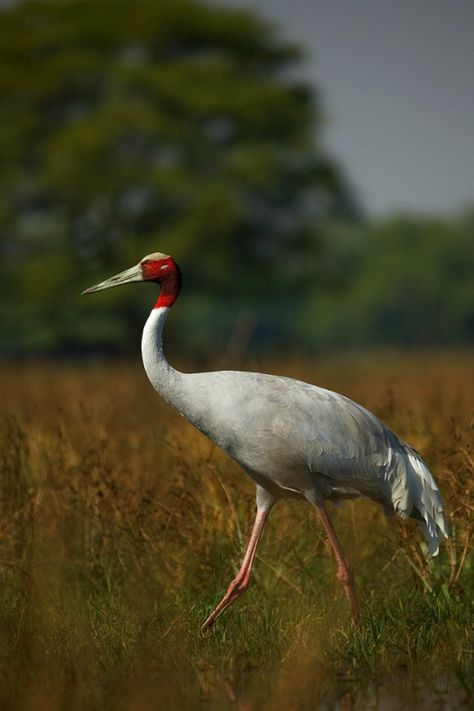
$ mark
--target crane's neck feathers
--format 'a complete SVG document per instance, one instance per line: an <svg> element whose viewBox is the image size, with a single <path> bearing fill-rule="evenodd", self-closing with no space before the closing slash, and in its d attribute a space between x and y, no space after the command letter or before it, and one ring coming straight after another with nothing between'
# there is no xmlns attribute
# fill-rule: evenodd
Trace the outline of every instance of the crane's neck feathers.
<svg viewBox="0 0 474 711"><path fill-rule="evenodd" d="M182 383L183 374L173 368L168 362L163 351L162 340L163 329L171 306L160 305L159 300L152 310L143 329L141 346L143 363L148 378L153 386L168 403L180 410ZM173 301L170 296L171 305Z"/></svg>
<svg viewBox="0 0 474 711"><path fill-rule="evenodd" d="M158 298L154 307L155 309L164 308L170 308L178 298L181 287L181 273L179 271L169 273L166 278L163 279L160 284L160 293Z"/></svg>
<svg viewBox="0 0 474 711"><path fill-rule="evenodd" d="M159 262L159 272L155 278L153 274L145 277L149 280L158 282L160 285L160 293L155 305L154 309L165 308L169 308L174 304L178 297L180 292L182 280L181 272L177 264L171 257L167 257Z"/></svg>
<svg viewBox="0 0 474 711"><path fill-rule="evenodd" d="M180 383L184 375L173 368L168 362L163 352L162 341L163 328L170 309L178 298L180 292L182 279L179 267L171 257L159 254L159 260L154 254L142 260L141 267L144 280L151 281L160 284L160 293L143 329L142 340L142 357L146 373L153 386L162 396L168 402L179 408Z"/></svg>

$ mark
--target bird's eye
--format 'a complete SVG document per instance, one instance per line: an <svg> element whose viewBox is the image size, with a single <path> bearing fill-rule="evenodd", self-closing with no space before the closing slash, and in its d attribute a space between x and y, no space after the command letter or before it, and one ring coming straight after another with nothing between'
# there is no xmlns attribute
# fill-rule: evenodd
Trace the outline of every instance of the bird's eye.
<svg viewBox="0 0 474 711"><path fill-rule="evenodd" d="M141 264L144 265L148 266L151 262L151 260L150 259L146 259L142 261Z"/></svg>

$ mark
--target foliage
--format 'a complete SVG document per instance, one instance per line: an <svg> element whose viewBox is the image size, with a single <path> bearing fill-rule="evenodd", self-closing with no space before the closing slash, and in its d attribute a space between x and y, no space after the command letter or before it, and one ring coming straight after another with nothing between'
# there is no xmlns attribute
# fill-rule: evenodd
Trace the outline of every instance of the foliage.
<svg viewBox="0 0 474 711"><path fill-rule="evenodd" d="M427 562L415 522L385 517L380 507L358 499L330 512L355 570L364 619L360 631L352 627L346 601L336 580L334 560L309 504L283 501L272 512L257 557L251 590L225 613L208 636L200 637L199 626L222 594L241 558L254 513L254 486L222 452L159 400L136 366L86 367L8 367L1 371L0 480L0 670L2 707L19 709L68 708L129 710L201 708L217 709L252 708L302 711L309 708L347 708L419 708L466 708L473 695L473 558L474 510L472 431L472 358L423 359L333 361L329 364L265 363L265 369L304 377L327 387L342 391L375 411L388 425L422 452L434 472L445 499L451 536L435 561Z"/></svg>
<svg viewBox="0 0 474 711"><path fill-rule="evenodd" d="M79 297L82 289L131 265L149 251L171 252L185 272L183 294L168 327L169 340L195 355L222 351L228 365L238 364L244 354L286 347L321 348L381 346L449 346L474 343L474 212L451 218L400 216L362 224L346 179L321 147L322 109L317 95L295 77L301 53L256 15L191 0L63 0L39 0L0 7L0 122L0 320L2 324L1 355L38 354L135 353L145 315L155 296L148 287L117 289L87 300Z"/></svg>
<svg viewBox="0 0 474 711"><path fill-rule="evenodd" d="M300 322L301 336L320 346L401 346L415 347L451 346L462 343L474 345L474 211L454 218L399 217L383 220L366 227L332 234L332 243L328 243L326 253L326 282L323 291L317 283L312 295L308 294Z"/></svg>
<svg viewBox="0 0 474 711"><path fill-rule="evenodd" d="M213 325L207 324L209 338L217 333L225 312L231 317L235 296L245 291L239 309L263 294L261 272L265 268L265 288L274 292L282 277L290 288L301 277L318 245L318 224L327 219L355 212L349 191L335 163L326 156L318 143L322 111L306 85L291 78L300 56L299 50L280 39L269 25L250 13L211 6L192 0L103 0L99 2L40 0L18 3L0 10L0 76L1 108L0 163L1 293L7 333L2 351L61 352L82 347L122 349L128 333L136 333L143 313L144 291L107 295L102 311L79 302L78 293L86 285L135 263L145 253L158 250L172 253L186 269L186 292L194 297L181 310L180 321L192 340L206 325L195 326L195 313L206 310L205 286L222 304ZM265 309L276 325L274 302Z"/></svg>

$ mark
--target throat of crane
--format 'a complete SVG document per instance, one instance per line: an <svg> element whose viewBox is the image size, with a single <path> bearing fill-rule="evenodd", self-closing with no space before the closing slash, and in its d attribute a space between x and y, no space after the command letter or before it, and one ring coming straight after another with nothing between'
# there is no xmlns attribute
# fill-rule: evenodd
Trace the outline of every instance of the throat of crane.
<svg viewBox="0 0 474 711"><path fill-rule="evenodd" d="M181 275L178 270L168 272L164 278L160 279L160 294L155 304L154 308L160 308L165 307L170 308L175 302L179 295L181 287Z"/></svg>

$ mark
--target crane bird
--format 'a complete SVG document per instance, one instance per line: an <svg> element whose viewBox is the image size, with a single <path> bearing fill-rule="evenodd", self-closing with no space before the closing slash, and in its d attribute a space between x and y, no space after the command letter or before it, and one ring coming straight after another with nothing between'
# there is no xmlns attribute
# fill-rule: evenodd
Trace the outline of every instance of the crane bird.
<svg viewBox="0 0 474 711"><path fill-rule="evenodd" d="M153 282L160 285L159 297L144 326L141 345L144 368L152 385L164 399L238 463L256 484L256 519L242 564L224 596L202 625L202 631L208 630L221 613L248 588L257 546L267 517L276 500L287 497L305 499L315 507L333 550L337 563L337 577L349 601L353 621L358 624L360 616L352 572L326 510L325 500L337 501L362 496L367 497L381 504L387 512L417 519L433 557L438 554L440 533L447 537L442 500L436 483L426 464L414 449L402 441L368 410L343 395L291 378L252 372L229 371L181 373L168 363L162 348L162 333L169 312L181 290L181 271L171 256L157 252L144 257L137 265L83 291L87 294L132 282Z"/></svg>

